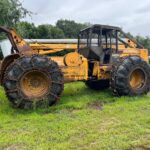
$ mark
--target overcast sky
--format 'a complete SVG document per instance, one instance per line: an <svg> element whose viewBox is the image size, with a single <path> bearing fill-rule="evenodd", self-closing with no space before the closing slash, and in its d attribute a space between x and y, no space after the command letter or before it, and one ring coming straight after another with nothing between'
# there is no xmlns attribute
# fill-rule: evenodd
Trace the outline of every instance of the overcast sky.
<svg viewBox="0 0 150 150"><path fill-rule="evenodd" d="M93 24L99 24L114 25L122 27L125 31L128 31L135 35L139 34L142 35L150 36L150 0L24 0L23 2L23 6L34 13L36 14L32 16L32 19L28 17L24 20L35 23L36 25L43 24L48 24L46 23L54 24L56 23L58 19L65 19L74 20L77 22L86 23L84 22L89 22Z"/></svg>

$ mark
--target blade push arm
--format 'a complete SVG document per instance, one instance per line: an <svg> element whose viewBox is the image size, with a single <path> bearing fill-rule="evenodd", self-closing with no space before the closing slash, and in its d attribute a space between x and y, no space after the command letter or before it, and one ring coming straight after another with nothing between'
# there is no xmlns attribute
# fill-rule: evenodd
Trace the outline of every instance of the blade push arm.
<svg viewBox="0 0 150 150"><path fill-rule="evenodd" d="M22 37L18 35L14 29L9 29L5 27L1 27L0 25L0 32L5 33L6 35L10 41L12 45L12 49L11 51L12 55L14 53L19 53L19 52L23 53L27 51L32 51L32 48L28 45L29 44L25 42L24 39L20 38Z"/></svg>

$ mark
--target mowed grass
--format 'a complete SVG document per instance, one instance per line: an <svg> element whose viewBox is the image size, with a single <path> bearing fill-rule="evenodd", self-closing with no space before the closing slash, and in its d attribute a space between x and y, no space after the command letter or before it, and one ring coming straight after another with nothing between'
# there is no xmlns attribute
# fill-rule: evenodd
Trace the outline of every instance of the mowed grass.
<svg viewBox="0 0 150 150"><path fill-rule="evenodd" d="M150 95L139 97L114 97L109 90L103 91L94 91L87 88L84 84L80 82L75 83L67 84L66 83L64 93L57 105L52 107L43 109L27 110L22 110L13 108L9 103L6 97L5 97L3 89L1 87L0 94L0 149L17 150L68 150L72 149L95 150L114 150L135 149L145 150L150 149Z"/></svg>

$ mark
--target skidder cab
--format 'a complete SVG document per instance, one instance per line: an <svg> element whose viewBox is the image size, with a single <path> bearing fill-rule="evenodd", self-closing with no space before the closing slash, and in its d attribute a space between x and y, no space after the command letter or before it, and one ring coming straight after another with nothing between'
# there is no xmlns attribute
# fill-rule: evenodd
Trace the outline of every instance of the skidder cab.
<svg viewBox="0 0 150 150"><path fill-rule="evenodd" d="M148 63L148 50L143 47L140 43L131 38L126 34L118 27L102 25L94 25L81 31L78 36L79 40L78 41L78 52L86 58L88 59L88 77L89 75L88 81L86 81L87 86L93 89L104 89L110 86L113 92L118 95L139 95L147 93L149 90L150 71Z"/></svg>

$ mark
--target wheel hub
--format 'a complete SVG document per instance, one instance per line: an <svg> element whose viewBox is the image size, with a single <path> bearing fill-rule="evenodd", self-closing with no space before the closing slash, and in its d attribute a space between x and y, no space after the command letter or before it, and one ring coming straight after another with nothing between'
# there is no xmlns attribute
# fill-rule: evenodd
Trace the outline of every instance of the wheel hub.
<svg viewBox="0 0 150 150"><path fill-rule="evenodd" d="M130 86L134 89L136 90L137 89L143 88L144 84L145 86L146 77L144 71L141 69L136 69L131 73L130 78Z"/></svg>
<svg viewBox="0 0 150 150"><path fill-rule="evenodd" d="M50 80L44 72L36 71L31 71L26 73L25 73L23 77L21 79L20 83L22 92L28 97L31 99L37 99L43 97L48 93L49 89L51 86L51 82Z"/></svg>
<svg viewBox="0 0 150 150"><path fill-rule="evenodd" d="M30 84L31 87L35 88L39 87L41 83L38 79L39 78L35 79L31 79L29 84Z"/></svg>

